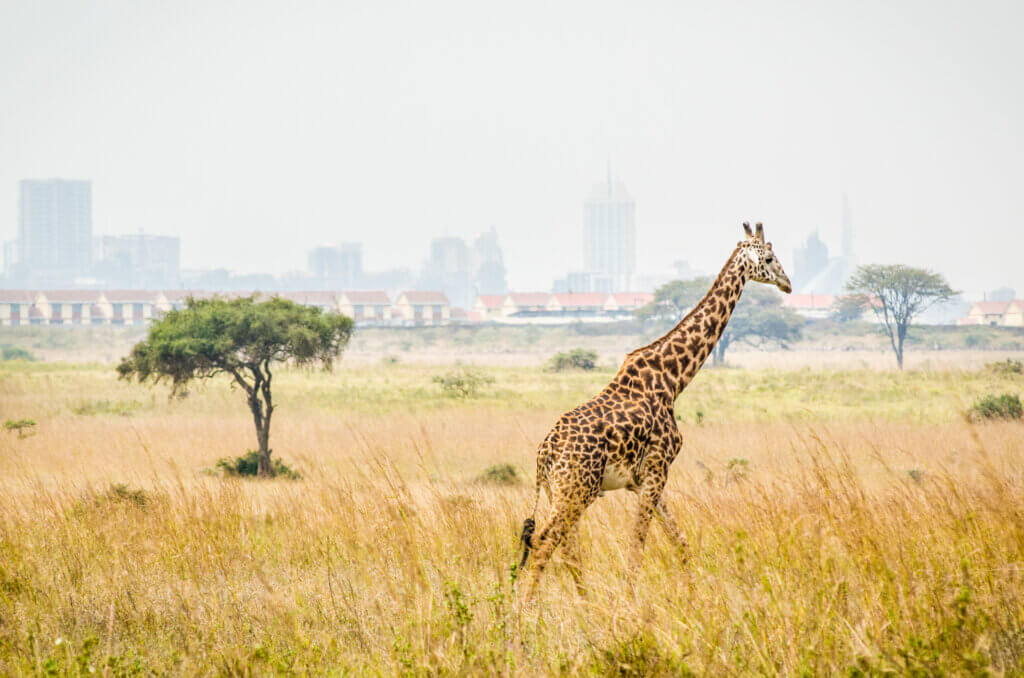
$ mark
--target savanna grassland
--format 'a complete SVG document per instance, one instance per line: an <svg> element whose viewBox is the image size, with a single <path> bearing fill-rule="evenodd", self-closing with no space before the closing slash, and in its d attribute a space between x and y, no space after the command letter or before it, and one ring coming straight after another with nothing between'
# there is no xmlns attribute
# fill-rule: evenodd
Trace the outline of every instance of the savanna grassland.
<svg viewBox="0 0 1024 678"><path fill-rule="evenodd" d="M35 435L0 434L0 674L457 674L702 674L707 675L1024 674L1024 424L1013 422L971 424L962 413L984 393L1024 393L1024 377L986 369L889 371L705 369L677 403L684 448L672 471L666 498L692 545L686 562L653 524L643 566L632 585L626 548L636 498L624 492L610 492L587 511L581 526L588 596L581 599L557 561L548 572L537 604L521 607L514 594L511 567L518 557L518 535L532 498L533 450L558 414L596 392L612 373L548 373L537 367L477 367L493 380L474 397L448 397L431 378L455 368L391 363L351 365L344 362L332 374L282 369L275 378L274 454L302 473L300 481L222 479L211 469L219 458L239 455L254 444L253 427L241 395L219 380L172 399L166 387L148 388L117 381L111 365L0 363L0 420L35 419ZM518 479L487 469L512 464Z"/></svg>

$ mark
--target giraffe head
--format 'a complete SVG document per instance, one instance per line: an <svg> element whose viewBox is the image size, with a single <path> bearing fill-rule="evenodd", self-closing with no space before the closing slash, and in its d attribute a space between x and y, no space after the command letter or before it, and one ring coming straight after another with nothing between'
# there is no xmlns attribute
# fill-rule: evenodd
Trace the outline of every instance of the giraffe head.
<svg viewBox="0 0 1024 678"><path fill-rule="evenodd" d="M756 223L756 232L752 232L749 222L744 222L743 226L746 233L746 239L738 243L740 258L749 274L748 279L767 284L774 285L783 292L789 294L792 290L791 284L778 259L772 249L772 244L765 241L763 227L760 222Z"/></svg>

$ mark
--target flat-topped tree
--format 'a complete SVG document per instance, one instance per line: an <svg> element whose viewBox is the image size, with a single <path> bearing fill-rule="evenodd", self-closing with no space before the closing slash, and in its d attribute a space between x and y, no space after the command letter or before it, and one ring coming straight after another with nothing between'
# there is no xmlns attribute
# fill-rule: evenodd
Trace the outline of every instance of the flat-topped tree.
<svg viewBox="0 0 1024 678"><path fill-rule="evenodd" d="M116 368L121 378L155 383L168 379L176 392L191 382L226 374L244 391L254 420L259 448L258 475L273 476L269 439L271 418L275 408L271 396L272 364L286 362L298 365L317 365L329 369L348 343L353 330L352 318L278 298L257 302L252 296L230 300L223 298L197 299L189 297L184 309L171 311L152 325L146 339L136 345Z"/></svg>
<svg viewBox="0 0 1024 678"><path fill-rule="evenodd" d="M914 318L936 304L950 300L958 294L949 285L943 275L928 270L901 265L868 265L859 267L846 284L846 290L850 295L843 303L845 308L870 308L887 332L899 369L903 370L904 343L909 327Z"/></svg>
<svg viewBox="0 0 1024 678"><path fill-rule="evenodd" d="M746 288L717 344L712 352L714 365L723 365L726 350L734 343L745 342L749 344L775 342L783 346L800 338L804 321L799 315L782 305L782 297L773 289L754 286ZM687 280L677 280L666 283L656 290L653 301L636 312L636 317L643 319L656 318L663 321L670 318L674 324L680 316L696 306L713 282L711 277L699 277Z"/></svg>

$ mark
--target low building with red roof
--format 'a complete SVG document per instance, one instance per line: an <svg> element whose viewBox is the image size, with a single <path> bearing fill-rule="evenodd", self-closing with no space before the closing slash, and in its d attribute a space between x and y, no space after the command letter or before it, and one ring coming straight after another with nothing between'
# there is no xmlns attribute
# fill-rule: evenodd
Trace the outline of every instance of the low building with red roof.
<svg viewBox="0 0 1024 678"><path fill-rule="evenodd" d="M46 290L38 293L36 303L45 319L47 325L88 325L105 323L106 318L98 306L104 302L103 292L99 290L76 290Z"/></svg>
<svg viewBox="0 0 1024 678"><path fill-rule="evenodd" d="M441 291L406 291L400 293L394 302L393 317L397 322L407 325L440 325L447 324L450 319L450 306L447 296Z"/></svg>
<svg viewBox="0 0 1024 678"><path fill-rule="evenodd" d="M828 318L832 313L837 299L836 295L818 294L789 294L783 296L782 306L791 310L804 317L818 319Z"/></svg>
<svg viewBox="0 0 1024 678"><path fill-rule="evenodd" d="M649 304L654 301L654 294L642 292L618 292L609 295L604 307L606 311L627 311L632 312Z"/></svg>
<svg viewBox="0 0 1024 678"><path fill-rule="evenodd" d="M982 325L997 326L1001 325L1018 326L1024 325L1024 301L1020 300L1010 301L981 301L973 304L965 317L958 320L957 325Z"/></svg>
<svg viewBox="0 0 1024 678"><path fill-rule="evenodd" d="M1002 320L1002 324L1006 326L1016 327L1020 327L1024 326L1024 299L1015 299L1009 303L1008 307L1004 312Z"/></svg>
<svg viewBox="0 0 1024 678"><path fill-rule="evenodd" d="M30 311L36 302L37 293L27 290L0 290L0 325L7 326L16 326L29 324Z"/></svg>
<svg viewBox="0 0 1024 678"><path fill-rule="evenodd" d="M340 313L352 318L358 325L378 325L390 323L392 319L392 306L388 294L382 290L373 290L369 291L343 291L338 294Z"/></svg>
<svg viewBox="0 0 1024 678"><path fill-rule="evenodd" d="M135 326L146 324L159 315L158 305L163 298L161 292L149 290L106 290L101 292L101 298L93 307L93 324L99 324L96 319L103 318L100 322L105 324Z"/></svg>
<svg viewBox="0 0 1024 678"><path fill-rule="evenodd" d="M502 308L502 317L509 318L526 314L533 314L545 311L550 301L552 294L543 292L530 292L526 293L509 293L505 298Z"/></svg>
<svg viewBox="0 0 1024 678"><path fill-rule="evenodd" d="M494 295L478 295L475 300L471 309L471 313L476 314L472 317L478 317L484 320L498 320L504 316L506 298L510 295L504 294L496 294Z"/></svg>
<svg viewBox="0 0 1024 678"><path fill-rule="evenodd" d="M604 293L568 293L551 294L546 310L554 312L584 312L599 313L608 301L609 295Z"/></svg>

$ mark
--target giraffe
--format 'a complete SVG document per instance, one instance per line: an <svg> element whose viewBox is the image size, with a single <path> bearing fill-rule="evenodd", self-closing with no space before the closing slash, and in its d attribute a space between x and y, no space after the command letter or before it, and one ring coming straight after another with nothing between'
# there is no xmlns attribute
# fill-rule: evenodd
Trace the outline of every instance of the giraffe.
<svg viewBox="0 0 1024 678"><path fill-rule="evenodd" d="M673 329L655 341L628 354L614 378L598 395L560 417L538 448L535 496L532 516L525 521L521 537L523 551L520 572L530 563L532 573L525 598L531 598L543 569L556 548L562 545L565 561L579 591L583 594L577 533L579 519L586 508L605 491L624 488L639 495L639 505L632 536L631 567L637 570L651 519L656 515L673 543L685 553L688 545L663 499L668 470L681 448L682 438L674 417L674 402L696 374L717 343L748 280L777 286L783 293L791 293L791 284L765 236L760 222L753 233L746 221L743 225L746 236L737 245L706 295ZM549 515L534 544L533 536L542 487L550 500Z"/></svg>

